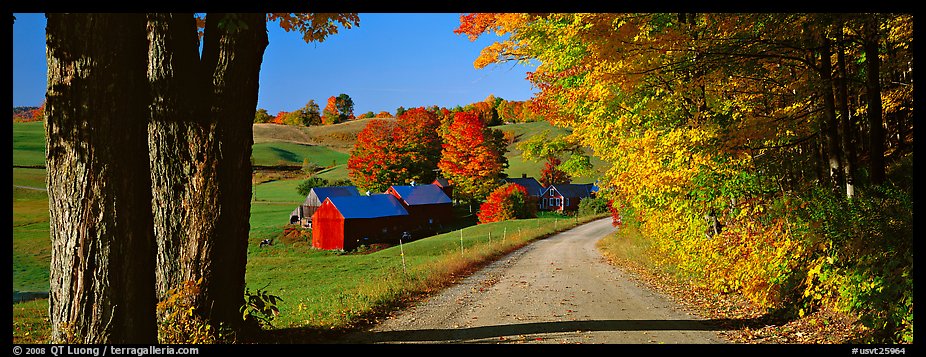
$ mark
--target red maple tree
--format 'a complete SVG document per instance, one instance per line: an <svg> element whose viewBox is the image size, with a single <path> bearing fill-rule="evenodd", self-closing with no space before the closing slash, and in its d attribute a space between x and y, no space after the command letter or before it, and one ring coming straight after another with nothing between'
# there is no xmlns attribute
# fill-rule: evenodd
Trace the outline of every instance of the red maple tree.
<svg viewBox="0 0 926 357"><path fill-rule="evenodd" d="M496 140L495 135L475 113L469 112L457 112L454 117L445 134L441 161L437 164L443 175L456 187L454 191L460 193L461 197L471 202L480 201L497 187L500 174L504 169L504 153L496 143L501 141L501 134L497 135L500 139Z"/></svg>
<svg viewBox="0 0 926 357"><path fill-rule="evenodd" d="M410 182L429 182L434 179L436 167L441 155L441 141L437 131L440 123L435 113L427 111L423 108L415 108L406 111L394 121L377 119L371 120L359 134L348 162L348 174L354 184L361 188L382 191L392 185L406 184Z"/></svg>
<svg viewBox="0 0 926 357"><path fill-rule="evenodd" d="M539 181L543 187L547 187L553 184L567 184L571 182L571 176L566 172L557 168L561 163L560 159L554 156L548 156L544 167L541 171Z"/></svg>
<svg viewBox="0 0 926 357"><path fill-rule="evenodd" d="M334 124L339 122L340 118L340 114L337 105L338 100L336 96L332 96L328 98L327 104L323 111L322 116L322 123L325 125L329 125Z"/></svg>
<svg viewBox="0 0 926 357"><path fill-rule="evenodd" d="M481 205L477 215L480 224L515 219L530 218L536 216L536 203L531 200L525 187L517 184L506 184L494 190Z"/></svg>

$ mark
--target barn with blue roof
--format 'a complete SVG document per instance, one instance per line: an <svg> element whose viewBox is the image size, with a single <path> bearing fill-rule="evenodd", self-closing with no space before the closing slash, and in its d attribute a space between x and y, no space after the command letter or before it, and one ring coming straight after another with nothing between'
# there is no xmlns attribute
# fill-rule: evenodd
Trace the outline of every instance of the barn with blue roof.
<svg viewBox="0 0 926 357"><path fill-rule="evenodd" d="M327 198L315 212L312 218L313 224L313 247L329 250L353 250L362 245L376 243L396 243L406 229L409 215L405 208L394 196L386 194L375 194L368 196L332 196Z"/></svg>
<svg viewBox="0 0 926 357"><path fill-rule="evenodd" d="M307 227L311 227L312 223L312 217L315 212L328 197L357 196L361 196L355 186L329 186L327 187L315 187L311 189L304 202L293 211L290 216L290 224L300 224Z"/></svg>
<svg viewBox="0 0 926 357"><path fill-rule="evenodd" d="M452 201L437 184L413 185L403 186L390 186L385 193L392 195L398 199L409 214L408 232L433 232L452 222L454 217L453 212Z"/></svg>

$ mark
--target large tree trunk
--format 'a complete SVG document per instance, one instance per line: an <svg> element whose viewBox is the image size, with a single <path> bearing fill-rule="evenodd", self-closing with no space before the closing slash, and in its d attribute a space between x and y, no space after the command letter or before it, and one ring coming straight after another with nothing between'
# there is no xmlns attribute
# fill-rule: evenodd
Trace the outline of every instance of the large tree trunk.
<svg viewBox="0 0 926 357"><path fill-rule="evenodd" d="M48 14L46 27L48 75L46 99L46 156L51 252L49 313L53 340L89 343L156 343L154 271L155 265L152 227L150 182L146 141L145 20L143 15L127 14Z"/></svg>
<svg viewBox="0 0 926 357"><path fill-rule="evenodd" d="M209 14L207 18L203 54L203 70L212 80L206 103L211 105L211 118L215 121L218 153L217 179L221 194L218 198L219 209L215 213L216 230L211 245L210 259L203 264L205 283L204 290L212 302L210 318L213 322L223 322L233 327L239 326L242 320L239 308L243 304L252 182L251 153L253 141L253 120L257 106L259 73L265 48L268 44L265 14Z"/></svg>
<svg viewBox="0 0 926 357"><path fill-rule="evenodd" d="M869 151L870 177L872 185L880 185L884 183L885 177L885 162L884 158L885 144L882 115L883 115L881 96L880 75L879 43L878 24L877 19L868 19L864 24L863 48L865 53L867 78L866 86L868 111L869 135Z"/></svg>
<svg viewBox="0 0 926 357"><path fill-rule="evenodd" d="M843 29L840 25L836 30L837 42L837 50L838 80L835 80L838 112L838 127L837 127L840 144L840 149L843 155L843 174L845 182L845 191L846 197L850 198L854 197L855 185L855 172L856 162L855 147L852 142L853 134L853 127L851 119L848 101L848 75L847 64L845 58L845 49L843 35L842 33Z"/></svg>
<svg viewBox="0 0 926 357"><path fill-rule="evenodd" d="M821 60L820 73L822 80L821 93L824 103L824 120L822 132L825 140L829 171L830 183L833 189L837 189L843 185L842 151L841 151L833 88L834 88L831 55L831 43L826 34L824 34L822 39L821 50Z"/></svg>
<svg viewBox="0 0 926 357"><path fill-rule="evenodd" d="M193 14L148 14L148 76L151 99L149 108L148 139L151 169L154 228L157 244L157 286L159 299L164 299L169 290L177 287L188 281L196 281L204 277L204 267L211 258L211 249L216 227L215 217L221 192L218 187L215 124L210 118L204 92L208 79L199 69L198 36ZM208 316L208 298L196 302L204 316Z"/></svg>

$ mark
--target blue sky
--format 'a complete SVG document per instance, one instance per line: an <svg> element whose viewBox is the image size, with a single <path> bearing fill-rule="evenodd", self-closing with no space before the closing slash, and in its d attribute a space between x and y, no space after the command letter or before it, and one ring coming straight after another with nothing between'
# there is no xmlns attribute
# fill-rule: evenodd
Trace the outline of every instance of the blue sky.
<svg viewBox="0 0 926 357"><path fill-rule="evenodd" d="M422 14L360 13L360 26L340 32L320 43L305 43L298 32L285 32L275 23L268 24L269 40L261 71L258 107L266 109L272 114L299 109L311 98L324 107L328 97L346 93L354 100L356 114L385 111L393 113L399 105L407 108L434 105L451 107L483 100L490 94L510 100L527 100L536 91L524 77L535 67L513 63L503 63L476 70L472 65L481 49L493 41L495 37L484 37L472 43L465 35L457 35L452 32L459 24L459 14L442 13ZM13 29L13 106L38 106L44 98L46 75L44 31L45 14L17 14Z"/></svg>

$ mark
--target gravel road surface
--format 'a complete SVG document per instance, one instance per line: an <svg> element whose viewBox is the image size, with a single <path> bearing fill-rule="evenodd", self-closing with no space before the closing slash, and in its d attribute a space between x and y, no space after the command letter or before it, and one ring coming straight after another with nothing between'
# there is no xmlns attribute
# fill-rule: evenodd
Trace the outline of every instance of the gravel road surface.
<svg viewBox="0 0 926 357"><path fill-rule="evenodd" d="M607 217L533 243L493 263L454 286L392 316L373 328L346 336L334 343L532 343L635 344L713 344L726 342L717 333L720 328L694 315L662 296L634 283L626 273L608 264L595 247L596 241L615 231Z"/></svg>

